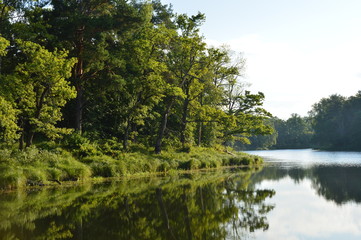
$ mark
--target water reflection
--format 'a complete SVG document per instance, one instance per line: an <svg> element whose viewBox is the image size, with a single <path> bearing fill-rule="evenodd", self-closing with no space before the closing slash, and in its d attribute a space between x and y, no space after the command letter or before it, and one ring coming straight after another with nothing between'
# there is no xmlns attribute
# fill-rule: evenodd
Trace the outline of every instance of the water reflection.
<svg viewBox="0 0 361 240"><path fill-rule="evenodd" d="M259 151L249 151L250 153L262 156L267 159L268 165L263 171L255 175L253 184L259 183L266 180L274 180L279 181L289 176L296 184L306 180L310 180L313 188L318 195L327 200L332 201L338 205L345 204L349 202L361 203L361 188L358 186L361 181L361 152L336 152L320 151L309 149L303 149L301 150L281 150Z"/></svg>
<svg viewBox="0 0 361 240"><path fill-rule="evenodd" d="M275 194L274 190L262 189L253 190L249 187L253 171L238 171L236 172L214 172L210 174L199 174L182 177L160 178L115 182L106 184L88 185L51 189L32 190L0 195L0 239L240 239L257 230L267 230L269 226L266 215L275 207L271 204L266 203L266 199L272 198Z"/></svg>
<svg viewBox="0 0 361 240"><path fill-rule="evenodd" d="M259 171L245 170L191 174L164 178L151 178L72 187L66 187L54 189L36 189L4 194L0 194L0 239L214 239L247 239L251 237L258 239L333 239L359 239L361 235L361 224L358 220L361 216L361 189L358 184L361 180L361 164L343 164L294 164L294 162L273 162Z"/></svg>
<svg viewBox="0 0 361 240"><path fill-rule="evenodd" d="M316 192L320 196L327 200L335 202L337 204L344 204L348 202L352 202L361 203L361 190L360 186L361 178L361 166L348 166L340 167L342 166L324 165L319 166L315 165L307 168L298 167L290 168L284 168L277 166L270 166L263 169L263 171L253 176L253 183L254 185L266 180L274 180L278 181L287 177L289 177L297 184L307 179L311 181L312 187Z"/></svg>

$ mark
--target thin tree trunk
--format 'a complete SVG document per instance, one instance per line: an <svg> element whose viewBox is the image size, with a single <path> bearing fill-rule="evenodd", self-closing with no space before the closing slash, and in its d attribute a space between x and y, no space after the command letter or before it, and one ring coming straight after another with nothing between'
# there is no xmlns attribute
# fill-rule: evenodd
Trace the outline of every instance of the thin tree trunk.
<svg viewBox="0 0 361 240"><path fill-rule="evenodd" d="M83 64L84 42L84 36L85 26L81 26L77 29L76 34L76 39L77 59L77 63L75 69L75 83L77 94L76 101L75 126L77 131L82 132L83 111L84 101L84 92L82 80L83 74Z"/></svg>
<svg viewBox="0 0 361 240"><path fill-rule="evenodd" d="M76 125L76 130L80 133L82 132L82 128L83 114L83 107L84 103L83 94L83 90L81 86L77 88L76 106L75 120L76 122L75 127Z"/></svg>
<svg viewBox="0 0 361 240"><path fill-rule="evenodd" d="M161 123L159 129L158 134L155 145L155 153L157 154L161 153L161 147L164 134L167 126L167 122L169 113L174 101L174 97L172 97L169 102L162 116Z"/></svg>
<svg viewBox="0 0 361 240"><path fill-rule="evenodd" d="M188 119L188 110L190 102L190 88L192 80L187 80L189 81L184 80L183 87L183 89L186 95L186 98L184 99L182 111L183 111L182 115L182 119L180 136L180 140L183 148L185 147L186 139L187 117Z"/></svg>
<svg viewBox="0 0 361 240"><path fill-rule="evenodd" d="M201 144L202 138L202 133L203 123L201 120L198 125L198 135L197 144L200 148ZM200 98L199 101L201 106L203 107L203 94L200 94Z"/></svg>
<svg viewBox="0 0 361 240"><path fill-rule="evenodd" d="M24 149L24 132L23 132L20 137L19 140L19 149L22 150Z"/></svg>
<svg viewBox="0 0 361 240"><path fill-rule="evenodd" d="M202 130L203 124L201 121L198 126L198 137L197 141L198 139L197 144L199 146L201 146L202 134Z"/></svg>
<svg viewBox="0 0 361 240"><path fill-rule="evenodd" d="M76 239L82 240L84 239L83 236L84 236L83 231L84 233L83 226L83 220L81 216L80 219L79 218L76 222L76 227L75 232L76 232L75 236L76 234Z"/></svg>
<svg viewBox="0 0 361 240"><path fill-rule="evenodd" d="M182 121L181 134L180 138L182 145L183 149L185 146L186 138L185 134L186 135L187 120L188 114L189 99L190 98L186 98L184 101L183 106Z"/></svg>
<svg viewBox="0 0 361 240"><path fill-rule="evenodd" d="M128 149L128 141L129 137L130 125L129 121L127 121L127 125L126 125L124 134L123 139L123 149L126 150Z"/></svg>
<svg viewBox="0 0 361 240"><path fill-rule="evenodd" d="M32 145L33 141L33 140L35 133L34 131L30 131L27 137L26 142L26 147L30 147Z"/></svg>

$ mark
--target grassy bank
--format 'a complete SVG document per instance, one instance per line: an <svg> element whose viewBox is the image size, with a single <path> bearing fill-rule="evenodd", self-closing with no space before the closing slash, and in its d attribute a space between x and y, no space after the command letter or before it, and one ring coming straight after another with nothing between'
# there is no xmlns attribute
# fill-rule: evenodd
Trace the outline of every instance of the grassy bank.
<svg viewBox="0 0 361 240"><path fill-rule="evenodd" d="M174 150L169 150L165 151L160 154L154 154L151 150L144 147L133 148L128 152L123 152L110 149L88 147L68 149L59 147L39 146L37 147L30 147L23 151L6 149L0 150L0 189L6 189L23 188L27 186L39 186L51 184L60 184L65 181L84 181L96 178L102 178L121 177L137 175L143 175L159 173L173 173L179 171L185 171L201 169L219 168L223 166L248 166L257 165L262 162L262 158L243 153L231 152L227 151L223 148L206 148L194 147L185 152Z"/></svg>

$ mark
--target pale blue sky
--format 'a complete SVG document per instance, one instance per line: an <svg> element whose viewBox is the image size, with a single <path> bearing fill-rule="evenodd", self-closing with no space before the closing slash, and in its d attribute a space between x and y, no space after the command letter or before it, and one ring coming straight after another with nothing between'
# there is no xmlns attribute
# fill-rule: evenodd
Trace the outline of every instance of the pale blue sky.
<svg viewBox="0 0 361 240"><path fill-rule="evenodd" d="M165 4L172 3L175 13L195 14L199 11L205 13L207 20L200 30L208 43L214 45L228 44L233 49L243 53L247 60L246 81L253 85L249 88L253 91L262 91L266 94L265 108L275 115L281 118L288 118L292 112L305 116L311 108L312 104L331 94L336 93L347 96L354 95L361 87L361 0L217 0L162 0Z"/></svg>

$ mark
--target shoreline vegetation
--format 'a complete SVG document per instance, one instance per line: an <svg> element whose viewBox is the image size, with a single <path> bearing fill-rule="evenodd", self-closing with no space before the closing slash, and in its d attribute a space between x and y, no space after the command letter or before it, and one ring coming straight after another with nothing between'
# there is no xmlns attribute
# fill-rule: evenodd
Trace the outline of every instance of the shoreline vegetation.
<svg viewBox="0 0 361 240"><path fill-rule="evenodd" d="M207 17L201 13L190 16L173 12L172 5L163 4L160 0L144 1L43 1L0 1L0 63L0 189L11 189L52 184L56 185L66 181L83 181L99 178L117 178L136 174L165 173L232 166L260 164L261 158L233 152L229 147L238 141L248 144L250 136L272 134L274 130L263 122L272 115L262 106L266 96L261 92L251 92L243 79L246 69L246 60L243 54L235 52L225 46L209 46L199 30Z"/></svg>
<svg viewBox="0 0 361 240"><path fill-rule="evenodd" d="M0 150L0 190L6 190L21 189L33 186L53 186L60 185L64 183L84 182L111 179L121 179L125 177L146 176L160 174L172 175L196 170L215 169L227 167L256 167L262 164L263 160L261 157L239 152L232 151L224 146L220 146L212 148L198 147L192 147L186 151L182 150L171 149L164 151L160 154L156 154L150 149L140 146L134 147L133 151L127 152L118 151L113 149L112 154L105 155L102 149L92 149L93 153L89 153L90 149L81 148L70 150L65 148L55 147L55 142L51 149L48 142L47 149L34 146L22 150L12 149L4 149Z"/></svg>

